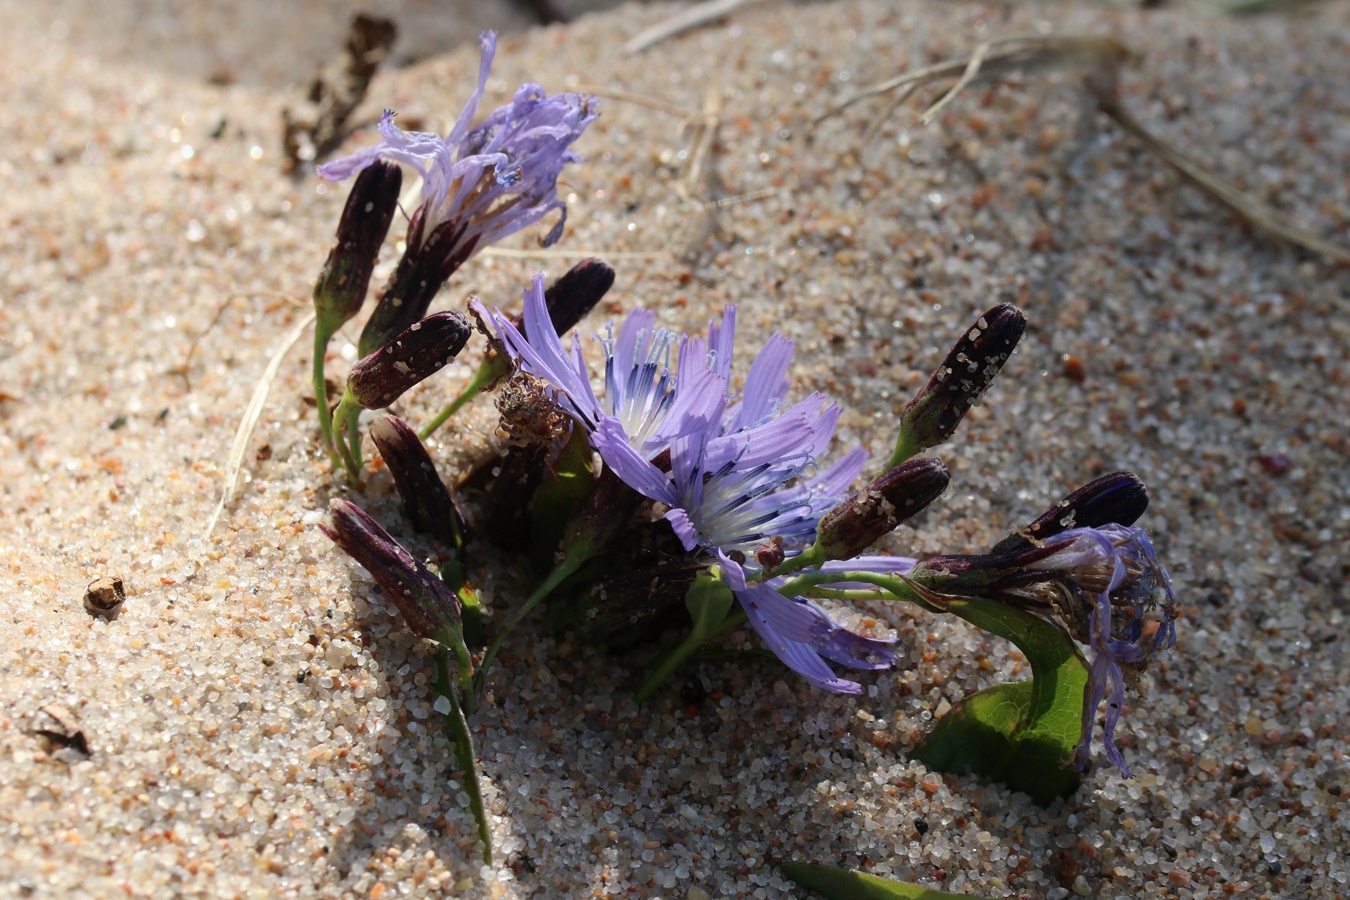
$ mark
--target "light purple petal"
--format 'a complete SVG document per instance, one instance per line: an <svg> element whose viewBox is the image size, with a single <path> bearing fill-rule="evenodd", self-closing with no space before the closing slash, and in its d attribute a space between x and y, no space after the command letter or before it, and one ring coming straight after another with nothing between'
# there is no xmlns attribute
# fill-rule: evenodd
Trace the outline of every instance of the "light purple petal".
<svg viewBox="0 0 1350 900"><path fill-rule="evenodd" d="M769 339L754 360L747 376L740 404L732 427L744 427L757 424L776 411L785 396L788 385L787 373L794 354L795 342L775 332Z"/></svg>
<svg viewBox="0 0 1350 900"><path fill-rule="evenodd" d="M731 375L731 364L735 332L736 303L725 307L721 323L709 322L709 354L711 367L729 383Z"/></svg>
<svg viewBox="0 0 1350 900"><path fill-rule="evenodd" d="M696 528L685 511L677 507L669 510L664 516L686 551L693 551L702 543Z"/></svg>
<svg viewBox="0 0 1350 900"><path fill-rule="evenodd" d="M835 625L822 642L817 645L820 654L828 659L851 668L863 670L884 670L892 667L898 658L896 653L888 646L896 643L894 639L879 639L862 636Z"/></svg>
<svg viewBox="0 0 1350 900"><path fill-rule="evenodd" d="M446 137L445 142L453 146L461 143L468 134L470 126L476 114L483 96L495 54L496 44L496 32L485 31L480 34L480 60L477 85L453 127Z"/></svg>
<svg viewBox="0 0 1350 900"><path fill-rule="evenodd" d="M813 645L827 632L830 622L824 614L805 603L788 598L766 585L748 584L746 589L734 593L748 614L759 616L764 624L786 640Z"/></svg>
<svg viewBox="0 0 1350 900"><path fill-rule="evenodd" d="M611 417L604 417L590 436L592 446L599 452L606 465L612 469L618 477L635 490L647 497L673 506L677 500L674 488L665 474L629 445L627 436L618 420Z"/></svg>

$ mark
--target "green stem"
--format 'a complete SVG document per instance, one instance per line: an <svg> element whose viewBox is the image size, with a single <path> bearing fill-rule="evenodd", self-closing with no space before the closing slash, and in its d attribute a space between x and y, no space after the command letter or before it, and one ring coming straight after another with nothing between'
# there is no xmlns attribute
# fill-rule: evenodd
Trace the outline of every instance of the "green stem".
<svg viewBox="0 0 1350 900"><path fill-rule="evenodd" d="M741 608L737 607L729 612L719 624L707 630L705 634L694 632L664 660L636 693L635 700L640 703L645 703L667 678L708 641L747 622L747 616Z"/></svg>
<svg viewBox="0 0 1350 900"><path fill-rule="evenodd" d="M639 703L645 703L670 675L704 644L706 636L691 633L671 654L667 656L637 692L634 699Z"/></svg>
<svg viewBox="0 0 1350 900"><path fill-rule="evenodd" d="M329 411L325 373L326 349L333 333L316 320L314 336L313 383L322 442L335 470L341 462L334 445L332 430L332 418Z"/></svg>
<svg viewBox="0 0 1350 900"><path fill-rule="evenodd" d="M478 833L483 845L483 857L486 864L491 865L492 861L491 836L478 775L471 731L463 710L458 701L449 673L448 650L443 646L436 654L436 677L435 690L449 701L451 709L446 713L446 722L453 738L459 768L465 772L465 787L470 799L470 807L478 826ZM461 664L461 673L468 670ZM462 640L456 643L462 645Z"/></svg>
<svg viewBox="0 0 1350 900"><path fill-rule="evenodd" d="M824 562L823 555L817 544L813 544L794 557L786 560L779 566L771 570L763 569L753 575L753 580L764 581L770 578L776 578L789 573L817 565Z"/></svg>
<svg viewBox="0 0 1350 900"><path fill-rule="evenodd" d="M490 645L479 668L475 681L478 692L482 692L485 682L486 674L506 638L520 621L564 580L578 569L589 557L581 554L564 558L511 618Z"/></svg>
<svg viewBox="0 0 1350 900"><path fill-rule="evenodd" d="M417 433L420 439L425 440L439 427L466 405L479 393L511 370L503 357L494 357L493 359L485 360L479 369L457 397Z"/></svg>
<svg viewBox="0 0 1350 900"><path fill-rule="evenodd" d="M906 428L902 425L893 453L883 470L888 471L917 456L924 448Z"/></svg>
<svg viewBox="0 0 1350 900"><path fill-rule="evenodd" d="M473 667L472 656L461 632L440 631L434 638L443 646L453 651L457 660L457 680L464 699L463 703L466 715L477 711L476 698L473 693Z"/></svg>
<svg viewBox="0 0 1350 900"><path fill-rule="evenodd" d="M348 473L349 483L354 484L358 482L362 464L359 425L359 418L362 408L348 389L334 412L333 420L338 432L336 436L336 444Z"/></svg>

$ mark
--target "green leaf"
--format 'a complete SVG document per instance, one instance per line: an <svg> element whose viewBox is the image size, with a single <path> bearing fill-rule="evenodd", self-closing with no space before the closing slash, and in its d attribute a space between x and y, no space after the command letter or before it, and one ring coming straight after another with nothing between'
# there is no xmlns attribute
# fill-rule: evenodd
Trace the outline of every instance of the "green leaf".
<svg viewBox="0 0 1350 900"><path fill-rule="evenodd" d="M950 897L965 900L990 900L969 895L961 895L922 887L859 872L803 863L785 862L780 864L780 869L797 884L812 890L831 900L945 900Z"/></svg>
<svg viewBox="0 0 1350 900"><path fill-rule="evenodd" d="M685 601L692 620L692 638L700 642L711 636L726 617L734 602L734 596L730 588L723 582L704 574L696 578L686 594Z"/></svg>
<svg viewBox="0 0 1350 900"><path fill-rule="evenodd" d="M551 569L554 551L558 548L565 525L591 489L595 479L592 464L592 451L584 430L579 427L574 427L567 443L550 469L534 496L531 517L531 546L535 552L535 564L542 569Z"/></svg>
<svg viewBox="0 0 1350 900"><path fill-rule="evenodd" d="M1070 762L1081 733L1081 714L1087 675L1071 639L1058 627L1026 611L987 600L951 601L949 611L981 628L1013 642L1023 653L1032 667L1032 680L994 686L968 697L944 716L911 755L933 769L956 774L979 773L1028 794L1037 803L1046 804L1075 790L1082 779Z"/></svg>

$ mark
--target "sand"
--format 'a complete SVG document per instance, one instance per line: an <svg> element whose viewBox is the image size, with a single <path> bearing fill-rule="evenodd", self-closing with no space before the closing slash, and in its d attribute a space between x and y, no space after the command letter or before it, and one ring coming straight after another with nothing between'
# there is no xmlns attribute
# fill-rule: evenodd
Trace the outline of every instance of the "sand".
<svg viewBox="0 0 1350 900"><path fill-rule="evenodd" d="M164 9L104 17L72 4L43 15L4 3L0 332L0 893L11 896L805 897L774 865L785 858L851 867L962 893L996 896L1330 897L1350 891L1347 620L1349 273L1251 231L1095 114L1074 74L1043 74L970 90L928 128L902 109L864 146L877 104L811 126L814 117L861 85L965 51L993 34L1050 29L1114 33L1142 54L1122 80L1122 99L1151 127L1322 236L1350 245L1350 31L1336 17L1237 21L1196 13L849 2L762 5L629 60L618 45L672 10L639 6L503 39L486 102L501 103L520 82L626 91L697 112L715 87L722 107L717 143L693 195L681 192L680 166L697 145L676 114L609 97L563 187L572 214L561 251L607 255L620 272L612 303L582 326L588 332L635 303L654 307L669 327L699 328L727 302L741 303L742 363L774 329L797 339L794 396L824 389L847 407L838 438L885 456L896 410L978 312L1003 300L1023 306L1031 327L1001 379L942 455L954 473L949 493L883 549L910 554L980 551L1071 488L1111 469L1131 468L1153 489L1146 525L1186 607L1177 647L1148 673L1121 726L1131 781L1100 759L1078 793L1045 809L980 777L936 775L908 755L931 721L971 691L1027 673L1011 647L957 622L878 603L837 613L898 637L906 660L852 698L818 692L776 662L748 654L690 665L647 707L631 698L655 651L608 654L575 634L526 626L505 652L474 725L499 864L483 869L447 737L430 701L428 649L407 636L368 578L317 531L329 497L350 495L397 529L401 521L387 476L347 493L317 447L305 339L285 359L250 444L242 489L206 538L238 417L282 337L303 314L346 190L281 174L279 114L298 94L250 70L247 54L193 72L140 34L188 34ZM428 128L448 125L470 90L476 55L463 47L376 78L363 117L389 105ZM441 298L515 305L531 273L566 267L525 233L463 268ZM317 4L270 20L251 8L193 38L274 56L278 44L309 41ZM479 403L431 445L447 475L493 452L491 404ZM497 623L533 585L525 564L476 544L477 577ZM477 351L397 404L406 419L424 422L471 372ZM127 602L110 622L83 609L84 586L102 575L123 578ZM89 754L42 739L53 708L85 734ZM356 329L336 340L330 372L345 373ZM745 195L710 215L698 202ZM376 283L397 255L391 237Z"/></svg>

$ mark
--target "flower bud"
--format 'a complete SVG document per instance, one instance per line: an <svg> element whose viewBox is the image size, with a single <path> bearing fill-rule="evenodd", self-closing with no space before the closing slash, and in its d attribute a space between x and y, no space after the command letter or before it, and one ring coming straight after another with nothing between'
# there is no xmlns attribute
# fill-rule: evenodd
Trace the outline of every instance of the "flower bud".
<svg viewBox="0 0 1350 900"><path fill-rule="evenodd" d="M346 202L337 230L337 243L330 252L314 288L313 297L320 328L330 335L359 311L364 301L373 269L397 208L402 178L401 171L396 165L378 162L363 170L356 180Z"/></svg>
<svg viewBox="0 0 1350 900"><path fill-rule="evenodd" d="M431 535L448 547L459 548L463 542L464 525L462 516L448 488L439 476L429 455L413 429L397 416L388 415L380 418L370 427L370 433L394 480L406 514L417 531Z"/></svg>
<svg viewBox="0 0 1350 900"><path fill-rule="evenodd" d="M398 608L410 630L419 637L434 637L441 631L459 632L461 627L461 605L453 591L402 547L364 510L345 500L331 500L332 526L320 525L321 530L345 552L365 568L382 588L385 596Z"/></svg>
<svg viewBox="0 0 1350 900"><path fill-rule="evenodd" d="M600 258L589 258L582 261L546 288L545 295L545 304L555 331L560 337L572 328L593 309L614 284L615 270ZM528 341L529 335L524 326L523 317L516 317L516 323Z"/></svg>
<svg viewBox="0 0 1350 900"><path fill-rule="evenodd" d="M861 553L903 521L921 511L943 492L949 481L949 474L944 464L938 459L924 458L904 463L889 470L826 514L819 524L817 546L824 559L850 559Z"/></svg>
<svg viewBox="0 0 1350 900"><path fill-rule="evenodd" d="M1145 513L1149 500L1147 488L1135 474L1127 472L1117 472L1103 476L1072 492L1031 523L1006 537L990 551L996 555L1030 549L1034 544L1072 528L1097 528L1110 524L1130 526Z"/></svg>
<svg viewBox="0 0 1350 900"><path fill-rule="evenodd" d="M926 449L942 444L950 438L968 410L981 398L1013 351L1025 328L1025 317L1019 309L1008 304L1002 304L983 314L958 341L924 387L907 405L901 417L900 434L892 463L898 463Z"/></svg>
<svg viewBox="0 0 1350 900"><path fill-rule="evenodd" d="M471 332L467 319L461 312L449 311L431 315L413 325L373 353L358 362L348 376L348 389L361 406L368 409L383 408L393 403L407 390L436 372L457 355L466 343Z"/></svg>

